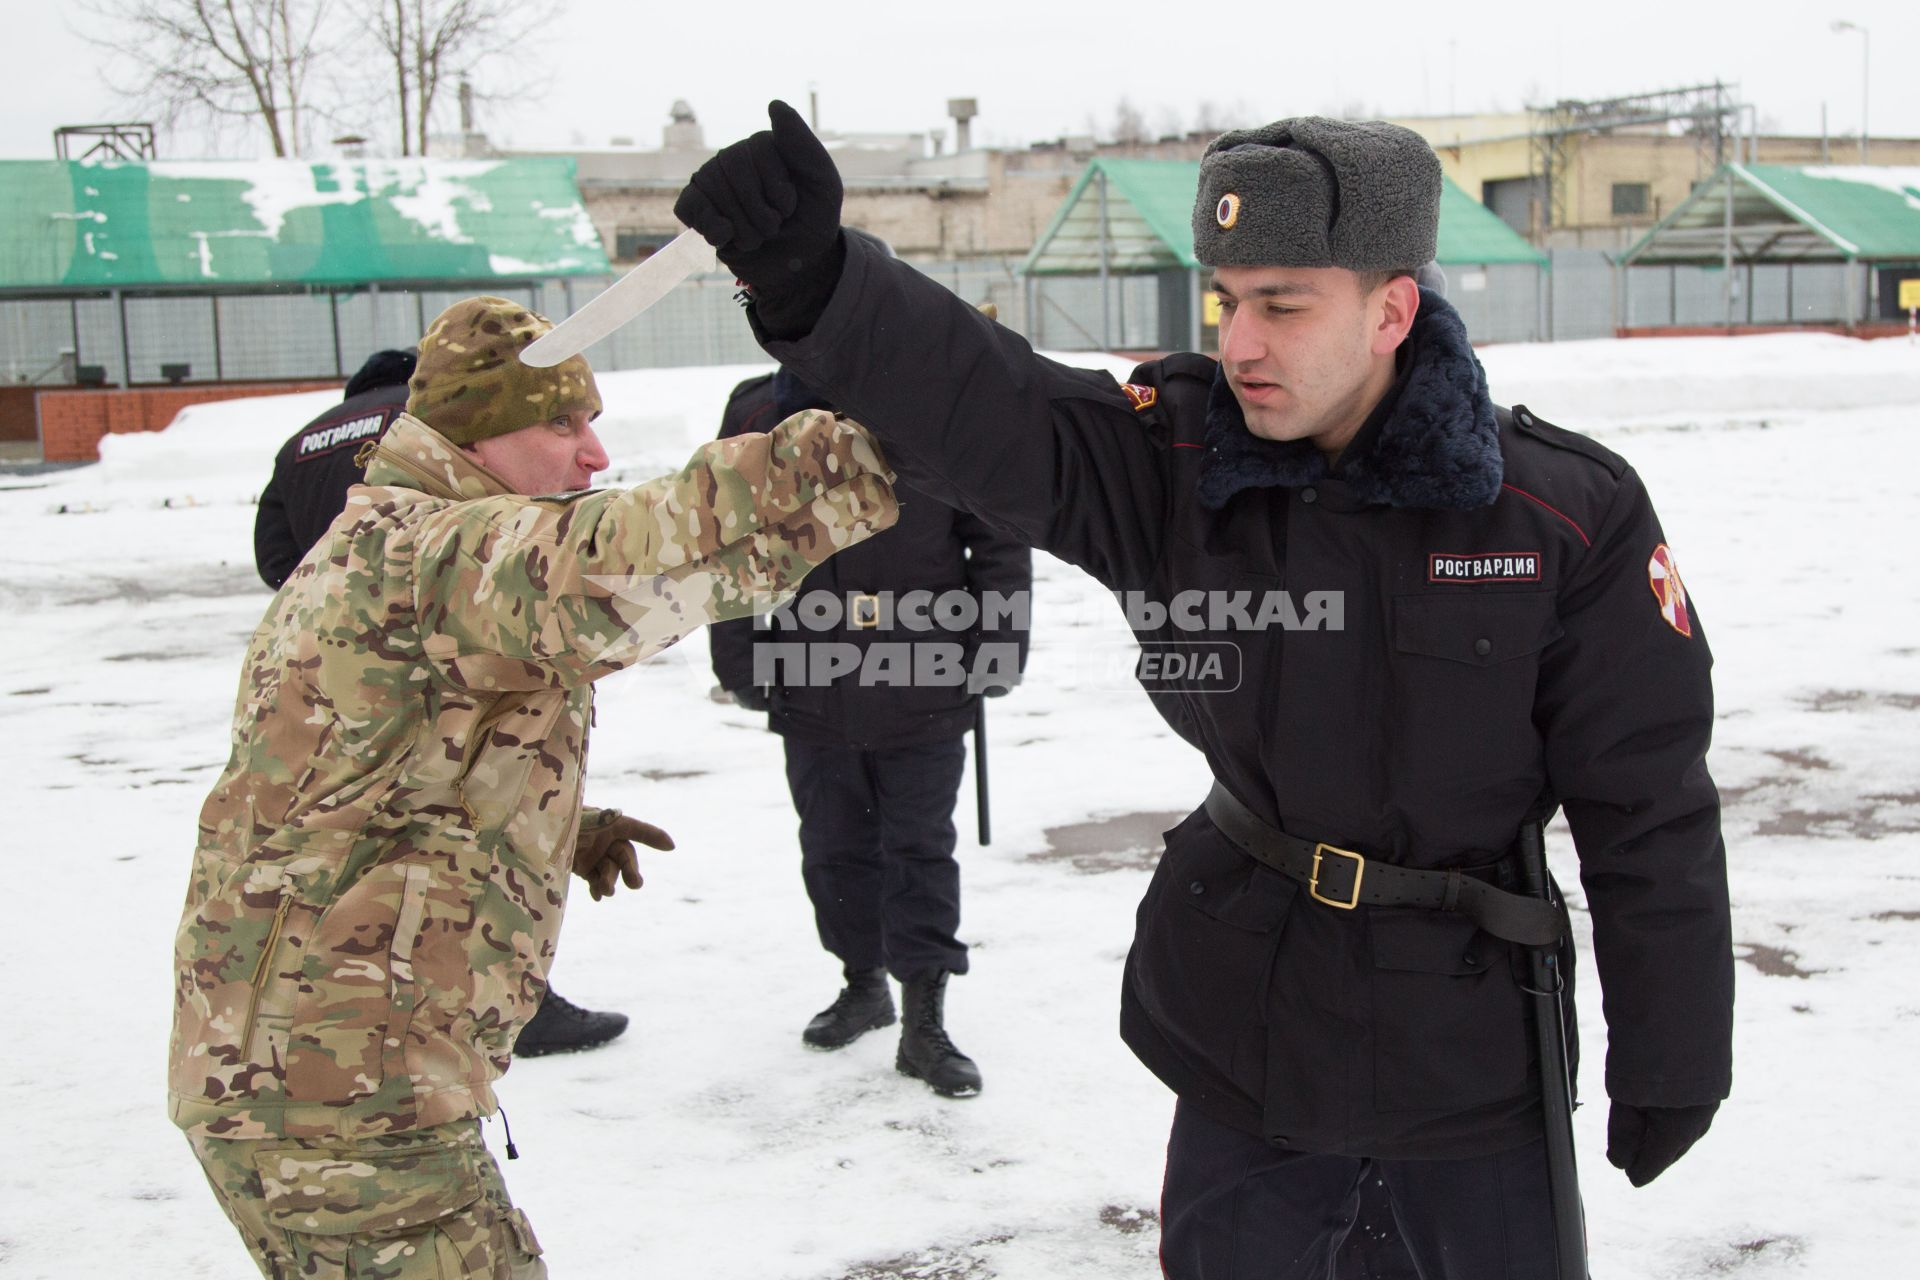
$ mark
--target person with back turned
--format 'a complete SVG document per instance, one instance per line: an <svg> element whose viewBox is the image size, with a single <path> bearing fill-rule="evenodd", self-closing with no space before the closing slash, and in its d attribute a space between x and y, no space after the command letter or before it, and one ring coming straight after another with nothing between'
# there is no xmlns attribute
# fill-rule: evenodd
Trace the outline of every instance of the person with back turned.
<svg viewBox="0 0 1920 1280"><path fill-rule="evenodd" d="M1004 694L1019 681L1027 647L1031 560L1029 548L972 515L898 485L901 514L895 527L813 571L791 606L768 618L720 623L709 629L713 668L720 685L740 705L765 712L782 741L788 785L798 817L802 875L822 947L840 961L845 986L802 1030L803 1043L818 1050L837 1050L896 1020L889 973L903 989L895 1067L946 1097L975 1096L984 1082L977 1063L955 1045L946 1027L948 980L969 970L969 947L960 939L961 877L953 815L965 763L964 735L975 723L977 698ZM761 428L826 402L786 369L736 386L723 417L721 439ZM805 658L831 650L847 656L846 668L816 681L809 676L830 664ZM808 616L834 619L831 625L808 626Z"/></svg>

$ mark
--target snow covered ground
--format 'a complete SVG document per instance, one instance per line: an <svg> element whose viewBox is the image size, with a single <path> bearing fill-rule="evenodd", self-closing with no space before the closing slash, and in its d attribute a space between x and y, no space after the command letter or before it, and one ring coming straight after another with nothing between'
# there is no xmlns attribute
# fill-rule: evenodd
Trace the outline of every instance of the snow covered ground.
<svg viewBox="0 0 1920 1280"><path fill-rule="evenodd" d="M1155 1276L1155 1208L1171 1099L1117 1041L1119 971L1161 831L1205 793L1205 768L1091 652L1127 643L1116 610L1076 571L1042 557L1034 657L1026 685L992 709L994 845L972 846L971 804L961 807L966 924L976 963L950 994L950 1027L987 1076L982 1097L947 1103L892 1072L890 1032L833 1055L803 1052L797 1032L838 983L811 930L776 741L746 712L711 704L701 640L602 685L589 794L667 826L681 848L646 858L647 889L600 905L576 894L555 985L580 1003L630 1012L634 1028L607 1051L517 1064L500 1088L523 1158L505 1168L560 1277L646 1276L770 1280L1087 1280ZM1909 1275L1920 1245L1920 984L1920 573L1916 573L1914 474L1920 466L1920 346L1798 335L1493 348L1483 352L1495 393L1620 448L1645 474L1719 659L1715 771L1727 798L1740 983L1735 1091L1708 1140L1651 1188L1635 1192L1603 1161L1605 1107L1577 1116L1598 1278ZM253 1273L162 1105L171 947L198 803L221 765L241 647L269 597L251 569L252 502L279 441L333 397L319 394L196 408L164 435L112 438L98 467L0 483L0 786L11 1013L0 1039L0 1273L24 1277L242 1277ZM739 368L610 375L606 431L618 482L669 469L712 430ZM1586 1096L1598 1103L1603 1029L1591 980L1582 1005ZM1575 883L1564 835L1554 849L1563 883Z"/></svg>

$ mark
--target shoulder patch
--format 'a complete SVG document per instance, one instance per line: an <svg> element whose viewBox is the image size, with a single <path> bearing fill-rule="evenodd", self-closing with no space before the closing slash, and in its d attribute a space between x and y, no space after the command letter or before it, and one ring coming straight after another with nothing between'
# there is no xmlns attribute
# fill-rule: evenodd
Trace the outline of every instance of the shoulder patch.
<svg viewBox="0 0 1920 1280"><path fill-rule="evenodd" d="M1682 637L1691 637L1692 633L1687 594L1672 553L1667 544L1661 543L1654 550L1648 562L1649 582L1663 618Z"/></svg>
<svg viewBox="0 0 1920 1280"><path fill-rule="evenodd" d="M1159 401L1159 392L1157 387L1134 383L1124 383L1120 388L1135 412L1141 412L1153 408Z"/></svg>
<svg viewBox="0 0 1920 1280"><path fill-rule="evenodd" d="M1599 464L1617 479L1625 473L1628 463L1618 454L1586 436L1559 427L1542 419L1524 405L1514 405L1512 410L1501 410L1502 425L1511 427L1524 436L1550 447L1579 455Z"/></svg>

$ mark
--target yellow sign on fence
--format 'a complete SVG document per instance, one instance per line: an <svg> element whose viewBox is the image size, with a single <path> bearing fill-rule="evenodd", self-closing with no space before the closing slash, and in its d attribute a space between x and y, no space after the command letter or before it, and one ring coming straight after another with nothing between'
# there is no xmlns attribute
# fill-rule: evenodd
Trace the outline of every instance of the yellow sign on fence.
<svg viewBox="0 0 1920 1280"><path fill-rule="evenodd" d="M1920 278L1904 278L1898 282L1898 307L1902 310L1920 310Z"/></svg>

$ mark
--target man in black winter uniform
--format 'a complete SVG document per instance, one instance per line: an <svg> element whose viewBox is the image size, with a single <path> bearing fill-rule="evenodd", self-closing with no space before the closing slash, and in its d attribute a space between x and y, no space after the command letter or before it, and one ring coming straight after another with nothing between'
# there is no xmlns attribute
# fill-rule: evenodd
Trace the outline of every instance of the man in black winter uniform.
<svg viewBox="0 0 1920 1280"><path fill-rule="evenodd" d="M355 459L364 444L381 436L406 406L418 352L389 349L374 353L345 385L343 402L312 420L285 443L276 456L273 473L259 500L254 535L257 571L268 586L277 590L345 507L349 489L362 481L364 470ZM629 1023L626 1014L584 1009L559 996L549 987L537 1012L516 1037L514 1056L529 1057L591 1049L608 1043L623 1033Z"/></svg>
<svg viewBox="0 0 1920 1280"><path fill-rule="evenodd" d="M348 489L362 481L363 470L354 460L363 443L380 436L405 407L417 353L411 350L385 350L374 353L346 383L343 401L311 421L285 443L276 456L272 476L259 498L254 535L256 564L263 581L276 591L344 508Z"/></svg>
<svg viewBox="0 0 1920 1280"><path fill-rule="evenodd" d="M1004 694L1019 679L1027 647L1031 560L1029 548L976 517L904 487L896 527L809 573L793 604L764 620L748 619L709 627L713 669L721 687L743 706L769 712L770 727L782 736L789 787L800 821L802 872L822 946L841 961L845 984L836 999L805 1026L803 1042L817 1049L836 1049L896 1020L887 974L902 984L904 1014L895 1067L948 1097L972 1096L983 1083L976 1063L952 1044L943 1020L948 975L968 972L968 948L959 940L960 880L953 813L964 767L963 734L974 724L977 697ZM739 384L727 402L720 437L767 430L797 411L830 406L786 369ZM936 649L949 659L935 673Z"/></svg>
<svg viewBox="0 0 1920 1280"><path fill-rule="evenodd" d="M1322 1276L1364 1177L1379 1176L1422 1275L1480 1279L1554 1275L1538 1081L1512 935L1541 936L1540 903L1504 893L1508 852L1525 825L1564 808L1574 835L1604 993L1609 1160L1643 1186L1701 1137L1731 1083L1732 955L1718 799L1705 765L1713 711L1706 640L1639 476L1613 452L1518 408L1495 407L1456 313L1409 274L1434 254L1441 180L1437 159L1418 135L1388 125L1301 119L1223 135L1208 148L1194 214L1195 249L1223 303L1220 360L1178 355L1138 368L1129 384L1051 364L928 281L839 234L840 182L828 156L790 108L773 105L773 130L724 149L697 172L675 208L751 289L750 319L769 353L878 433L903 477L1069 560L1125 595L1142 641L1216 642L1238 656L1234 692L1146 681L1157 710L1210 761L1216 787L1174 831L1141 907L1123 988L1122 1035L1178 1096L1163 1203L1163 1266L1172 1277Z"/></svg>

